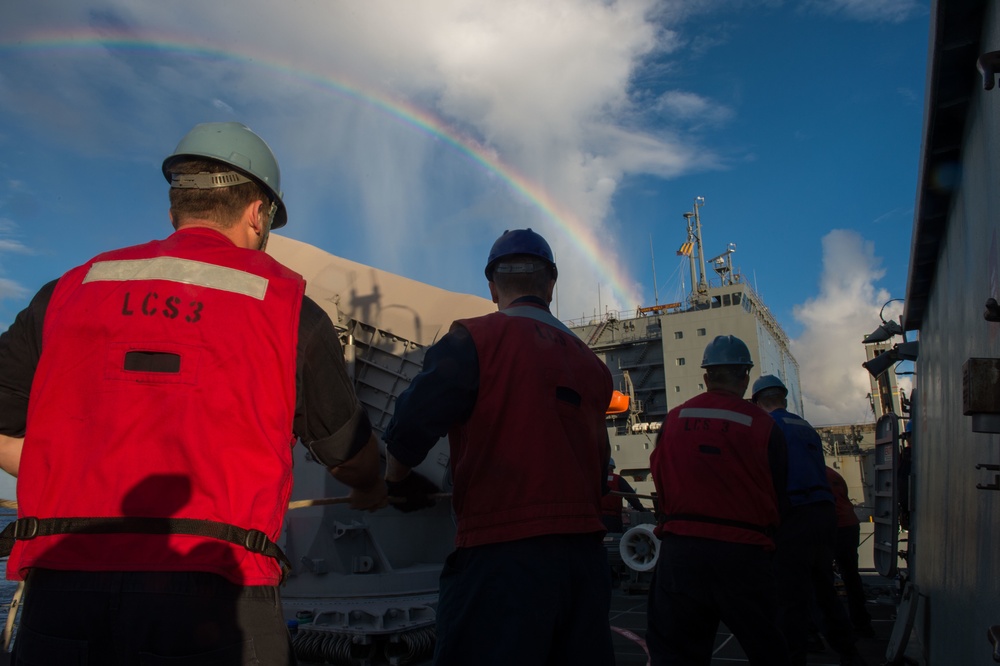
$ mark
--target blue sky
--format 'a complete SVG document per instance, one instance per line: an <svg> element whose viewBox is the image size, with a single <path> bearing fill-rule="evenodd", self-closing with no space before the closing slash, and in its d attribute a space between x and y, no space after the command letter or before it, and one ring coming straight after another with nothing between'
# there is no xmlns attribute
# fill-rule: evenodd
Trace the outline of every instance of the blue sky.
<svg viewBox="0 0 1000 666"><path fill-rule="evenodd" d="M167 235L167 190L158 166L187 130L200 121L239 120L262 134L279 158L290 222L283 233L341 256L444 288L489 296L480 271L492 240L506 228L531 226L550 238L560 267L559 316L567 319L677 299L689 271L675 251L685 239L683 215L699 195L708 257L736 243L735 263L762 295L791 338L800 365L807 417L820 424L866 420L868 381L860 339L874 328L883 302L904 296L922 124L929 18L927 0L684 1L481 0L243 3L39 0L0 6L0 327L6 327L41 285L103 250ZM489 169L441 135L459 137L504 167ZM582 234L598 239L596 260L580 247ZM528 195L511 185L510 173L530 184ZM555 203L557 219L531 193ZM439 132L420 127L417 118L433 119ZM653 290L651 242L658 281Z"/></svg>

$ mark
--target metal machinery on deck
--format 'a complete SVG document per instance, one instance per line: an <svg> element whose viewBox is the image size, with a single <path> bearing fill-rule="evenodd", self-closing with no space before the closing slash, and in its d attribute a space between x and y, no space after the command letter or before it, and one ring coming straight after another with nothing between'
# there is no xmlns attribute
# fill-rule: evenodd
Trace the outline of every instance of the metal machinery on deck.
<svg viewBox="0 0 1000 666"><path fill-rule="evenodd" d="M341 504L311 506L288 511L281 545L294 566L282 590L284 613L293 630L295 650L301 662L344 664L406 664L428 659L433 648L439 572L453 546L455 529L449 501L441 501L432 508L406 515L389 507L374 513L358 513ZM377 435L381 435L391 418L395 400L421 368L425 349L447 331L452 320L494 312L494 304L482 298L449 292L333 256L309 245L274 235L267 251L307 279L307 294L324 308L338 330L359 399L367 411ZM322 466L311 462L304 446L295 446L295 482L292 501L344 497L349 489L335 481ZM450 492L448 442L441 440L416 470L436 483L443 492Z"/></svg>

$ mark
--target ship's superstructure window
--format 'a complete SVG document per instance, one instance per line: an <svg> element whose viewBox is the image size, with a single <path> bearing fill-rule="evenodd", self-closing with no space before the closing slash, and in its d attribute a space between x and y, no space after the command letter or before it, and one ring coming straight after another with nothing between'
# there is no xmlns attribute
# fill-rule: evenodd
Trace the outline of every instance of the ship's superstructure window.
<svg viewBox="0 0 1000 666"><path fill-rule="evenodd" d="M723 306L730 306L732 303L730 294L725 294L722 296Z"/></svg>
<svg viewBox="0 0 1000 666"><path fill-rule="evenodd" d="M681 387L679 386L675 386L675 391L676 393L680 393L681 391Z"/></svg>
<svg viewBox="0 0 1000 666"><path fill-rule="evenodd" d="M684 366L686 362L684 357L676 358L676 365L679 366Z"/></svg>
<svg viewBox="0 0 1000 666"><path fill-rule="evenodd" d="M721 300L719 296L713 296L711 302L711 308L713 309L721 307Z"/></svg>
<svg viewBox="0 0 1000 666"><path fill-rule="evenodd" d="M699 390L704 390L704 388L705 388L703 383L699 383L698 386Z"/></svg>
<svg viewBox="0 0 1000 666"><path fill-rule="evenodd" d="M741 302L741 298L742 294L738 292L732 294L732 300L734 305L739 305Z"/></svg>
<svg viewBox="0 0 1000 666"><path fill-rule="evenodd" d="M674 334L675 339L682 339L683 337L683 332L681 331L675 331Z"/></svg>
<svg viewBox="0 0 1000 666"><path fill-rule="evenodd" d="M700 328L698 329L697 330L697 335L700 336L706 336L706 329L704 328Z"/></svg>

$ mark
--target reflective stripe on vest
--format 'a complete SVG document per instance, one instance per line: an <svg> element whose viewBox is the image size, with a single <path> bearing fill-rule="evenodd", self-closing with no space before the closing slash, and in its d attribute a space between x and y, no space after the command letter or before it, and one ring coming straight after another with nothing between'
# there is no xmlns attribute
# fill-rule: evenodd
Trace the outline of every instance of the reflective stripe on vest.
<svg viewBox="0 0 1000 666"><path fill-rule="evenodd" d="M679 418L705 418L726 420L740 424L748 427L752 425L753 419L751 416L730 410L709 408L682 408L679 413Z"/></svg>
<svg viewBox="0 0 1000 666"><path fill-rule="evenodd" d="M146 280L164 280L226 291L252 297L258 300L263 300L269 283L266 278L235 269L177 257L162 256L146 259L106 261L95 262L88 271L82 282Z"/></svg>

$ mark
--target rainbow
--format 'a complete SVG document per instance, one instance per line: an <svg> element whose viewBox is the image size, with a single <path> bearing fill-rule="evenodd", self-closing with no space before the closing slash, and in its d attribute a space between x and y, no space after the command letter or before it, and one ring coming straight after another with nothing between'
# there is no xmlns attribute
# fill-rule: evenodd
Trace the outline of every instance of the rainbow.
<svg viewBox="0 0 1000 666"><path fill-rule="evenodd" d="M141 38L98 35L81 31L69 34L65 33L27 36L17 40L0 41L0 51L93 49L110 47L140 50L177 52L198 57L237 61L292 77L363 103L409 126L439 139L507 183L512 190L553 222L597 271L600 282L610 285L613 298L624 308L639 306L641 296L629 274L618 263L604 255L597 237L578 217L541 187L473 138L466 136L433 114L407 101L393 97L370 86L365 86L342 75L330 76L273 57L261 58L259 54L249 55L228 48L224 49L191 41L145 37Z"/></svg>

